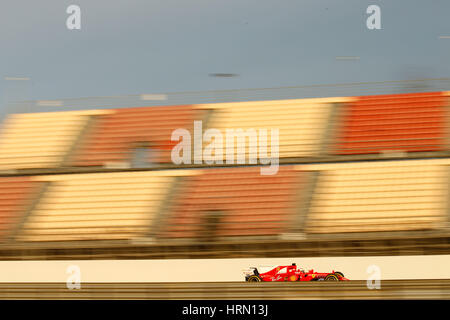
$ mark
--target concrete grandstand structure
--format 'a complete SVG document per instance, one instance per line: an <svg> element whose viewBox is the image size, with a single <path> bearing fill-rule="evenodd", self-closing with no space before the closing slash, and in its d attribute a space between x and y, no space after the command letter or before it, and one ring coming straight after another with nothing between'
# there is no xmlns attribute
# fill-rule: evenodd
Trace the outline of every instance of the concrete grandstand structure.
<svg viewBox="0 0 450 320"><path fill-rule="evenodd" d="M62 259L83 258L222 257L402 254L433 254L448 253L450 248L450 206L448 201L450 192L450 99L448 91L374 96L279 100L58 112L9 115L0 132L0 258L4 260L23 259ZM280 133L280 170L273 176L260 176L259 165L174 165L170 159L172 131L178 128L192 129L194 120L203 120L204 129L251 128L278 128Z"/></svg>

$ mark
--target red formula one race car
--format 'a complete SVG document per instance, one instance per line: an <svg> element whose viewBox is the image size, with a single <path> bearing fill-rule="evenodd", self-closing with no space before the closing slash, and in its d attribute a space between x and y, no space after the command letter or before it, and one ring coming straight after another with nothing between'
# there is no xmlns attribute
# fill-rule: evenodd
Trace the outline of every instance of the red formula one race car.
<svg viewBox="0 0 450 320"><path fill-rule="evenodd" d="M261 267L259 271L257 267L252 267L244 271L245 277L246 282L284 281L348 281L350 280L344 277L343 273L334 270L330 273L324 273L314 272L314 270L310 270L307 272L302 269L298 268L294 262L291 266L287 266L269 267L268 271L263 272Z"/></svg>

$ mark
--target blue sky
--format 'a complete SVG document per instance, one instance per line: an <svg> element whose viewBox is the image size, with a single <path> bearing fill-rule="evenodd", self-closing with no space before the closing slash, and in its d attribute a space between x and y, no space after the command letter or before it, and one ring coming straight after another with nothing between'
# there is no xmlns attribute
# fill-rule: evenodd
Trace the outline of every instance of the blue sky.
<svg viewBox="0 0 450 320"><path fill-rule="evenodd" d="M0 14L0 99L3 103L1 112L5 113L5 101L20 99L54 99L198 90L214 90L398 80L423 77L437 78L450 76L450 39L439 39L439 36L450 35L450 0L419 1L415 0L373 1L359 0L220 0L90 0L42 0L38 1L2 0ZM81 7L81 30L67 30L66 25L66 9L71 3ZM381 30L367 30L366 25L366 9L371 3L381 7ZM225 78L211 78L210 73L236 73L239 77ZM336 56L359 56L359 61L336 60ZM9 81L4 77L29 77L31 81Z"/></svg>

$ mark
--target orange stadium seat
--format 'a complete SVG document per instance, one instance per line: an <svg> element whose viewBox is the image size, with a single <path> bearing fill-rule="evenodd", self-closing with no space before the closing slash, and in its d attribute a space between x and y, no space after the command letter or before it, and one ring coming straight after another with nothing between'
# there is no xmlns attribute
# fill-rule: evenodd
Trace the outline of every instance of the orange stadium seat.
<svg viewBox="0 0 450 320"><path fill-rule="evenodd" d="M260 167L249 167L210 169L202 170L200 174L188 178L171 209L171 214L166 223L165 229L160 235L164 238L197 238L212 232L214 237L241 236L271 236L281 234L291 223L296 211L296 196L299 191L301 174L295 171L292 166L287 167L282 166L276 175L270 176L260 175ZM207 221L211 217L217 219L212 221L213 226Z"/></svg>
<svg viewBox="0 0 450 320"><path fill-rule="evenodd" d="M182 128L192 131L194 120L202 120L202 114L201 110L194 109L189 105L171 106L126 108L111 110L112 113L98 118L97 122L74 157L73 163L77 166L103 166L109 162L127 162L131 160L133 148L138 143L148 143L144 147L152 149L157 152L152 157L150 152L148 158L149 162L170 162L170 154L172 147L177 143L171 142L171 137L172 131L178 128Z"/></svg>
<svg viewBox="0 0 450 320"><path fill-rule="evenodd" d="M0 240L4 240L16 227L23 217L25 212L26 206L31 204L34 194L39 189L40 183L34 181L29 177L0 177Z"/></svg>
<svg viewBox="0 0 450 320"><path fill-rule="evenodd" d="M379 153L389 151L411 152L418 151L436 151L446 149L445 141L446 133L446 119L445 112L446 96L441 92L383 95L358 97L356 101L350 102L345 107L335 152L342 155Z"/></svg>

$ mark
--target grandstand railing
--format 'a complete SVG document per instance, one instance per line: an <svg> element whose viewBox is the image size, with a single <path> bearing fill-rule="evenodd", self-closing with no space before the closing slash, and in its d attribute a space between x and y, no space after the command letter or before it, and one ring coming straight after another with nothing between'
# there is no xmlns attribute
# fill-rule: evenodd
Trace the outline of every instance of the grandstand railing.
<svg viewBox="0 0 450 320"><path fill-rule="evenodd" d="M68 260L91 259L105 260L114 259L193 259L212 258L273 257L306 257L379 256L406 255L431 255L448 254L450 249L450 237L448 231L432 232L408 232L392 233L369 237L367 233L348 235L340 235L334 234L319 236L313 239L297 240L268 239L264 240L245 240L191 243L182 242L176 243L167 242L159 243L151 239L112 241L78 241L33 243L29 242L24 243L16 242L0 246L0 260L4 261L27 260Z"/></svg>
<svg viewBox="0 0 450 320"><path fill-rule="evenodd" d="M226 102L240 102L244 101L313 98L344 96L356 96L419 92L450 91L450 78L428 78L426 79L403 80L395 81L363 82L336 84L324 84L297 86L288 86L272 88L239 89L221 90L154 93L149 92L141 94L64 99L42 100L12 101L7 104L7 112L12 113L20 113L50 111L73 110L104 108L115 108L147 106L213 103Z"/></svg>

